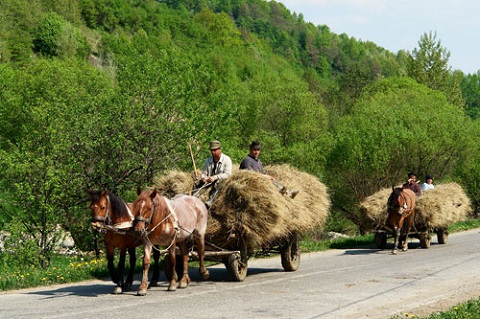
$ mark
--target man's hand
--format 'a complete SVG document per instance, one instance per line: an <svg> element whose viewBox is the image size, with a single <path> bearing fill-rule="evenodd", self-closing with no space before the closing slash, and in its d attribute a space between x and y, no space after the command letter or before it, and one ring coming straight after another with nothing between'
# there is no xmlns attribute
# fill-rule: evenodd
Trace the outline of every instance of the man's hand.
<svg viewBox="0 0 480 319"><path fill-rule="evenodd" d="M211 183L215 181L217 179L216 176L210 176L206 178L205 177L206 182Z"/></svg>

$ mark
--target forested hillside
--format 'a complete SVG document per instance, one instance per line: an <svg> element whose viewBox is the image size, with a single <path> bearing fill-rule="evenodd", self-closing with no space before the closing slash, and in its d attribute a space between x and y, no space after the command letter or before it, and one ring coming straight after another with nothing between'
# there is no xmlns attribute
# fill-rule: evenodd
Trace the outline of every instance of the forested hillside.
<svg viewBox="0 0 480 319"><path fill-rule="evenodd" d="M255 138L263 144L261 159L265 164L286 163L317 176L329 187L333 205L329 226L330 230L345 231L343 220L350 221L349 231L362 231L362 219L356 204L374 191L400 183L412 169L423 179L427 173L435 176L437 182L455 180L465 187L475 205L480 198L480 151L479 146L480 74L467 75L448 67L449 52L428 29L414 51L389 52L373 43L359 41L345 34L333 34L326 25L314 26L278 2L258 0L175 1L93 0L3 0L0 4L0 174L0 227L10 232L13 243L27 233L37 237L22 248L47 261L55 228L58 224L72 232L77 245L83 249L91 249L91 234L85 189L109 189L128 200L133 200L135 187L151 185L153 177L170 169L193 170L188 145L192 146L198 167L209 154L207 146L210 139L220 139L225 152L238 164L247 153L249 143Z"/></svg>

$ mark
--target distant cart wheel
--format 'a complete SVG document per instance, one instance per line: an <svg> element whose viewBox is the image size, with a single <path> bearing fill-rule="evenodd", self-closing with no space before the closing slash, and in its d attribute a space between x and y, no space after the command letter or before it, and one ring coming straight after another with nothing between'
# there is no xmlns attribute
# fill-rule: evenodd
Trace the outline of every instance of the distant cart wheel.
<svg viewBox="0 0 480 319"><path fill-rule="evenodd" d="M420 242L420 247L423 248L430 248L431 238L428 232L426 232L421 234L420 234L419 238Z"/></svg>
<svg viewBox="0 0 480 319"><path fill-rule="evenodd" d="M376 232L374 236L375 244L378 249L384 249L386 248L387 240L387 233L385 232Z"/></svg>
<svg viewBox="0 0 480 319"><path fill-rule="evenodd" d="M285 271L295 271L298 269L300 262L300 255L298 235L294 233L288 241L281 249L281 263Z"/></svg>
<svg viewBox="0 0 480 319"><path fill-rule="evenodd" d="M237 254L233 254L229 256L228 260L227 269L229 272L232 278L232 280L240 282L245 280L244 279L246 278L248 265L248 258L245 254L240 254L240 258Z"/></svg>
<svg viewBox="0 0 480 319"><path fill-rule="evenodd" d="M172 264L168 255L168 253L165 257L164 262L164 270L167 280L169 281L173 278ZM183 263L180 256L177 256L175 268L177 273L178 278L180 279L183 273Z"/></svg>
<svg viewBox="0 0 480 319"><path fill-rule="evenodd" d="M446 244L448 239L448 234L449 234L447 229L438 229L437 231L437 235L438 243L441 244Z"/></svg>

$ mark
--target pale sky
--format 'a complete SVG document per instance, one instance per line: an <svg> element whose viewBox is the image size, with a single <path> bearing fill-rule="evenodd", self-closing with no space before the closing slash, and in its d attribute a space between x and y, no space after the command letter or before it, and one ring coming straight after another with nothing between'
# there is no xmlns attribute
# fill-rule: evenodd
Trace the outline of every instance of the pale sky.
<svg viewBox="0 0 480 319"><path fill-rule="evenodd" d="M441 41L442 46L450 52L449 66L454 70L460 70L466 73L476 73L480 68L480 1L476 0L277 0L285 5L291 12L302 13L306 22L311 22L315 25L327 25L331 32L338 34L345 33L349 36L364 41L370 41L394 53L403 49L411 52L414 48L418 48L418 43L422 34L432 31L437 33L437 40Z"/></svg>

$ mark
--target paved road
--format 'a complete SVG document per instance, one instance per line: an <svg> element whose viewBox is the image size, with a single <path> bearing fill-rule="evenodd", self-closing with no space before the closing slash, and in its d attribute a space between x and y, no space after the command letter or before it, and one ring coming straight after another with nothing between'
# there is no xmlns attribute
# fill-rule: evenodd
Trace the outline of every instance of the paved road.
<svg viewBox="0 0 480 319"><path fill-rule="evenodd" d="M389 318L395 314L412 313L420 315L444 308L460 301L480 297L480 228L461 233L450 235L448 245L438 245L435 238L430 249L418 249L418 241L414 239L408 252L391 255L389 250L380 251L372 248L333 250L326 252L303 254L300 268L295 272L284 272L278 256L268 259L249 260L249 274L244 282L227 282L227 271L222 267L210 267L211 279L205 282L197 281L196 271L192 271L194 280L187 289L167 293L166 284L150 289L145 297L137 297L134 292L117 295L110 294L114 287L109 281L89 281L74 285L65 285L0 293L0 318L206 318ZM138 279L134 284L138 287Z"/></svg>

